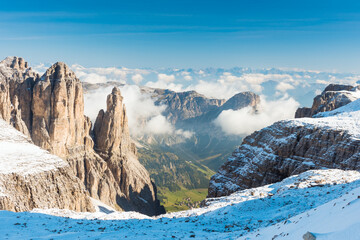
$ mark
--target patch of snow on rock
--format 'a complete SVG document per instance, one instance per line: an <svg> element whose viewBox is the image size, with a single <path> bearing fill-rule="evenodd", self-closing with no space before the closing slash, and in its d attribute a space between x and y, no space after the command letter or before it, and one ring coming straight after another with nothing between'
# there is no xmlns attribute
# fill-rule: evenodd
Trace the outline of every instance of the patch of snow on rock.
<svg viewBox="0 0 360 240"><path fill-rule="evenodd" d="M66 162L60 158L56 156L52 155L48 152L32 144L30 140L25 136L2 120L0 120L0 167L0 174L8 174L15 173L23 175L35 174L41 172L55 170L58 168L69 166Z"/></svg>

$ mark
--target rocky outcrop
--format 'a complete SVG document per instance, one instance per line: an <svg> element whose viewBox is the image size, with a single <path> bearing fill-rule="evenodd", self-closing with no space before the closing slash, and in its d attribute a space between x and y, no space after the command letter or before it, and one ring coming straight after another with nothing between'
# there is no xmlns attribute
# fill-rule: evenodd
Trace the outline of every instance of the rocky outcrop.
<svg viewBox="0 0 360 240"><path fill-rule="evenodd" d="M260 103L260 96L252 92L242 92L235 95L229 99L222 105L220 110L222 111L231 109L232 110L238 110L247 107L252 107L256 108Z"/></svg>
<svg viewBox="0 0 360 240"><path fill-rule="evenodd" d="M90 130L91 126L89 121L84 115L84 108L82 88L80 80L76 78L75 74L63 63L56 63L46 71L42 77L36 81L33 88L32 111L32 122L31 135L35 144L63 158L69 156L71 151L85 151L92 148L92 141L90 137Z"/></svg>
<svg viewBox="0 0 360 240"><path fill-rule="evenodd" d="M125 156L127 153L131 152L135 154L136 149L134 145L131 140L129 132L127 116L126 115L126 111L120 91L118 88L114 87L111 94L107 98L107 109L105 113L104 110L100 110L94 126L94 131L93 131L95 143L95 150L99 153L107 158L114 153Z"/></svg>
<svg viewBox="0 0 360 240"><path fill-rule="evenodd" d="M359 89L355 87L348 85L343 85L331 84L326 87L324 91L319 95L314 98L313 104L311 108L304 107L297 109L295 114L295 118L311 117L317 114L317 113L329 111L336 109L345 105L359 98L358 93Z"/></svg>
<svg viewBox="0 0 360 240"><path fill-rule="evenodd" d="M212 99L205 97L205 96L194 91L180 92L176 92L168 90L155 89L153 94L157 97L156 104L161 105L165 105L166 107L164 114L173 124L184 125L191 125L195 123L208 123L214 120L222 111L231 109L232 110L238 110L245 107L252 107L256 108L260 101L260 97L254 93L250 92L242 92L235 95L228 100L220 99Z"/></svg>
<svg viewBox="0 0 360 240"><path fill-rule="evenodd" d="M52 155L36 146L31 144L31 140L26 137L2 120L0 120L0 126L1 130L0 135L0 209L14 211L28 211L37 208L55 208L68 209L76 211L95 211L87 192L83 184L72 172L68 164L59 157Z"/></svg>
<svg viewBox="0 0 360 240"><path fill-rule="evenodd" d="M31 126L31 104L32 94L31 90L34 80L37 76L27 65L23 58L9 57L0 62L0 114L1 118L12 124L15 128L27 135L29 135L29 130Z"/></svg>
<svg viewBox="0 0 360 240"><path fill-rule="evenodd" d="M80 81L65 63L57 62L47 70L44 75L40 77L32 72L23 59L14 57L5 59L0 66L0 72L4 77L0 78L4 90L0 92L1 104L5 106L1 108L1 117L16 127L24 133L29 135L34 143L67 161L71 166L67 169L73 172L85 186L91 197L98 199L119 210L131 210L150 215L155 215L165 212L156 198L156 189L153 185L147 172L137 159L135 146L130 139L125 108L122 103L122 98L119 90L115 89L108 99L108 112L101 111L94 129L94 138L96 142L96 152L94 148L90 119L84 115L84 99L82 85Z"/></svg>
<svg viewBox="0 0 360 240"><path fill-rule="evenodd" d="M94 126L95 150L106 162L119 189L118 194L117 202L123 209L137 211L151 215L161 214L165 211L160 205L156 197L156 189L154 185L151 181L148 173L145 168L141 165L136 156L136 148L130 137L125 107L123 103L123 98L118 88L113 88L112 93L107 98L107 111L100 110Z"/></svg>
<svg viewBox="0 0 360 240"><path fill-rule="evenodd" d="M360 99L345 106L327 114L322 115L317 118L310 118L282 121L276 123L259 131L255 132L244 139L241 145L232 155L228 160L210 180L208 197L216 197L228 195L236 191L264 185L280 181L289 176L303 172L309 169L334 168L343 169L360 170L360 136L359 132L360 126L357 119L360 117ZM330 101L330 105L333 106L333 101Z"/></svg>
<svg viewBox="0 0 360 240"><path fill-rule="evenodd" d="M198 117L210 111L216 110L216 109L224 104L225 100L223 99L210 99L201 94L194 91L180 92L176 92L169 90L155 89L154 93L157 99L155 103L159 105L166 105L167 107L164 113L170 121L174 124L178 122L193 118Z"/></svg>

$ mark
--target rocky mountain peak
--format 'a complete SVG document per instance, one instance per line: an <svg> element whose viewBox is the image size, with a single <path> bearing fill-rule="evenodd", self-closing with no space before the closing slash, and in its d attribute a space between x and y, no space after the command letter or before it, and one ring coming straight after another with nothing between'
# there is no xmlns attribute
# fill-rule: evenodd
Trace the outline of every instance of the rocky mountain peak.
<svg viewBox="0 0 360 240"><path fill-rule="evenodd" d="M13 57L8 57L1 62L2 63L6 66L10 68L20 70L24 70L28 68L28 64L24 59L20 57L12 56Z"/></svg>
<svg viewBox="0 0 360 240"><path fill-rule="evenodd" d="M329 84L324 90L322 93L324 93L330 91L349 91L353 89L354 87L350 85L346 85L334 84Z"/></svg>
<svg viewBox="0 0 360 240"><path fill-rule="evenodd" d="M123 98L121 94L120 89L116 87L114 87L110 95L108 95L107 100L107 111L115 111L115 108L117 108L116 110L118 111L118 107L119 108L124 107L123 102L122 104Z"/></svg>
<svg viewBox="0 0 360 240"><path fill-rule="evenodd" d="M28 134L36 145L60 157L68 162L70 167L68 171L76 174L88 192L90 196L116 208L128 211L138 211L150 215L155 215L165 212L156 197L156 190L147 171L139 162L136 156L136 149L130 138L125 106L119 89L115 87L107 99L107 111L100 110L94 129L94 138L97 144L95 150L93 140L91 136L91 123L89 118L84 115L84 100L82 84L73 71L64 63L58 62L51 66L41 78L37 76L31 77L28 70L21 72L17 70L26 66L23 60L8 58L0 64L0 78L1 82L0 89L0 117L23 132ZM21 120L25 120L26 126Z"/></svg>
<svg viewBox="0 0 360 240"><path fill-rule="evenodd" d="M58 62L54 64L45 72L46 73L42 76L42 80L49 81L55 81L66 80L79 81L76 77L75 73L64 63L62 62Z"/></svg>
<svg viewBox="0 0 360 240"><path fill-rule="evenodd" d="M260 96L252 92L240 92L242 93L238 93L229 99L222 105L221 110L230 110L228 109L237 110L248 106L255 107L260 103Z"/></svg>
<svg viewBox="0 0 360 240"><path fill-rule="evenodd" d="M314 98L313 104L311 108L305 107L297 109L295 114L295 118L312 117L318 113L323 112L330 111L336 109L345 105L359 98L360 94L359 87L355 87L350 85L331 84L326 87L322 93Z"/></svg>
<svg viewBox="0 0 360 240"><path fill-rule="evenodd" d="M127 152L131 149L131 143L125 107L123 103L123 98L120 91L116 86L112 90L111 94L108 95L107 100L107 110L105 113L102 109L99 113L94 125L93 133L94 137L96 151L98 151L104 154L107 154L111 152L118 152L122 155Z"/></svg>
<svg viewBox="0 0 360 240"><path fill-rule="evenodd" d="M87 137L88 133L89 123L84 116L84 107L82 87L80 80L76 78L75 73L64 63L58 62L51 66L42 77L35 82L32 91L32 131L32 138L36 144L44 148L61 157L67 156L69 149L84 146L84 141L90 142L86 140L91 138Z"/></svg>

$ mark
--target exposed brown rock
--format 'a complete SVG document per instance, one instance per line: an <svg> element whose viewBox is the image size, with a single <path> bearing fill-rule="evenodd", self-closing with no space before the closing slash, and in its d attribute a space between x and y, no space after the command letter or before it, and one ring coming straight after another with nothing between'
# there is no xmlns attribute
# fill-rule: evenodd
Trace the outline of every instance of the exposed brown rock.
<svg viewBox="0 0 360 240"><path fill-rule="evenodd" d="M161 104L168 105L164 113L171 122L174 123L198 117L208 112L216 110L225 103L225 99L210 99L201 94L194 91L180 92L175 92L170 90L156 89L154 91L154 95L158 95L158 99L155 104Z"/></svg>
<svg viewBox="0 0 360 240"><path fill-rule="evenodd" d="M330 111L343 106L355 100L356 99L353 95L357 88L349 85L345 85L329 84L322 93L314 98L313 104L311 108L304 107L297 109L295 114L295 118L311 117L318 113L323 112Z"/></svg>
<svg viewBox="0 0 360 240"><path fill-rule="evenodd" d="M67 209L81 212L94 211L94 208L86 190L78 178L71 174L71 170L68 168L61 168L55 171L48 171L40 174L24 176L16 174L0 175L0 181L5 183L5 192L9 194L6 196L0 196L0 210L17 211L29 211L35 208L52 208Z"/></svg>
<svg viewBox="0 0 360 240"><path fill-rule="evenodd" d="M21 110L19 109L19 105L17 96L14 96L13 108L11 112L11 121L10 123L18 130L23 133L27 136L30 136L30 132L29 132L27 127L25 123L22 118Z"/></svg>
<svg viewBox="0 0 360 240"><path fill-rule="evenodd" d="M314 126L304 127L300 125L295 125L290 121L280 121L269 127L265 128L250 135L244 139L242 144L233 154L214 176L210 180L208 197L215 197L226 196L236 191L260 186L280 181L285 178L305 171L311 169L318 169L322 167L355 170L360 168L360 163L359 159L360 151L360 140L353 138L343 131L336 131L329 129L325 129Z"/></svg>
<svg viewBox="0 0 360 240"><path fill-rule="evenodd" d="M104 155L107 157L111 154L116 153L120 155L125 155L130 152L132 143L129 132L128 123L125 106L123 104L123 98L118 88L113 88L112 92L107 98L107 108L106 113L101 109L94 125L94 130L95 150L102 155Z"/></svg>
<svg viewBox="0 0 360 240"><path fill-rule="evenodd" d="M28 135L31 127L31 116L32 86L34 79L38 76L27 67L27 63L21 58L13 57L9 57L0 62L0 87L1 109L0 111L3 118L14 126L20 131Z"/></svg>
<svg viewBox="0 0 360 240"><path fill-rule="evenodd" d="M11 103L9 95L9 91L7 85L5 81L3 82L0 81L0 118L4 119L5 121L9 122L11 118Z"/></svg>
<svg viewBox="0 0 360 240"><path fill-rule="evenodd" d="M312 109L307 107L302 107L297 109L295 114L295 118L299 118L310 117L312 116Z"/></svg>
<svg viewBox="0 0 360 240"><path fill-rule="evenodd" d="M84 108L82 88L80 80L76 78L74 73L63 63L57 63L50 67L42 77L35 82L33 90L32 113L33 117L32 124L32 138L34 143L44 148L61 157L66 158L69 154L70 149L82 147L85 145L85 137L90 133L86 132L85 126L87 121L84 116Z"/></svg>
<svg viewBox="0 0 360 240"><path fill-rule="evenodd" d="M160 205L156 197L156 189L151 181L148 173L138 160L136 156L135 146L130 137L129 132L125 107L123 101L119 88L114 88L111 93L107 98L107 109L105 113L102 109L99 113L94 126L94 131L95 149L106 162L119 188L121 193L117 198L117 204L125 210L133 210L142 212L151 215L156 215L165 211Z"/></svg>
<svg viewBox="0 0 360 240"><path fill-rule="evenodd" d="M0 109L1 117L15 126L24 133L30 135L35 144L66 160L70 164L70 168L85 186L91 197L98 199L120 210L129 210L138 211L151 216L165 212L156 198L156 190L146 170L138 161L136 155L136 149L130 138L125 108L122 103L122 98L119 90L115 89L108 99L108 110L100 114L94 131L97 153L93 150L94 144L91 135L91 121L84 114L83 92L81 82L69 68L66 64L59 62L50 67L41 78L32 72L23 59L14 57L5 59L0 66L0 80L3 84L0 93Z"/></svg>

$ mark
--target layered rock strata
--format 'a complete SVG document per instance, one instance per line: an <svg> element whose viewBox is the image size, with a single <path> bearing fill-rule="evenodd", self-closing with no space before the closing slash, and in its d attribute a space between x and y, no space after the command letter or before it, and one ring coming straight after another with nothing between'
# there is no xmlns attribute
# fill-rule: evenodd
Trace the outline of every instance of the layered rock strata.
<svg viewBox="0 0 360 240"><path fill-rule="evenodd" d="M333 168L343 169L360 170L360 127L358 119L360 116L360 100L356 100L348 104L331 112L317 115L317 118L309 118L281 121L254 133L245 138L239 148L235 150L230 158L210 180L208 196L213 197L226 196L236 191L260 186L280 181L289 176L303 172L310 169ZM324 109L330 109L339 104L329 101L330 106L324 105Z"/></svg>
<svg viewBox="0 0 360 240"><path fill-rule="evenodd" d="M343 85L331 84L326 87L322 93L314 98L313 104L311 108L304 107L297 109L295 114L295 118L311 117L317 114L317 113L329 111L336 109L345 105L359 98L360 98L360 88L348 85Z"/></svg>

